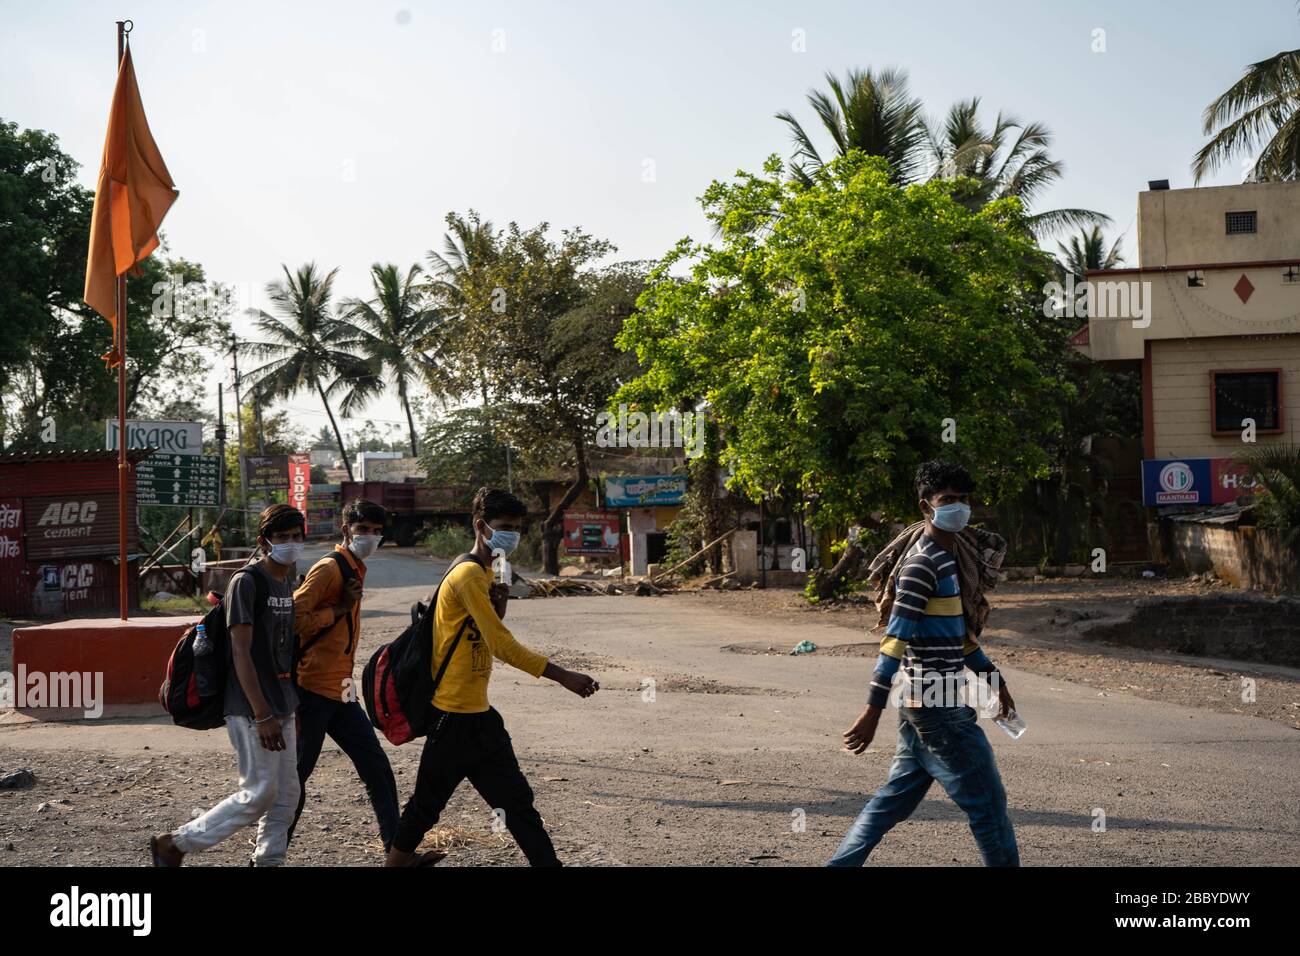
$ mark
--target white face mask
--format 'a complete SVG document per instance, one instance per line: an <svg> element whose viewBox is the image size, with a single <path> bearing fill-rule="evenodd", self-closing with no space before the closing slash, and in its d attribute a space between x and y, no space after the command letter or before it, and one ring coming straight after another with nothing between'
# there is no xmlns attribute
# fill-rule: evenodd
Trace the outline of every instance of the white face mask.
<svg viewBox="0 0 1300 956"><path fill-rule="evenodd" d="M272 560L281 565L288 566L296 562L304 547L304 542L285 542L272 544L269 554Z"/></svg>
<svg viewBox="0 0 1300 956"><path fill-rule="evenodd" d="M348 545L349 549L358 559L365 560L375 551L381 541L382 535L354 535Z"/></svg>

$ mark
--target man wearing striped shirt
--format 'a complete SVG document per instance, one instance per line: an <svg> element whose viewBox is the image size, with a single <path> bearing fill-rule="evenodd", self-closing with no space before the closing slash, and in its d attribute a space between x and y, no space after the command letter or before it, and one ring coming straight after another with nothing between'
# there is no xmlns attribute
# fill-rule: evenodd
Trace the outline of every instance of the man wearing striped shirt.
<svg viewBox="0 0 1300 956"><path fill-rule="evenodd" d="M1018 848L1006 808L1006 797L988 740L977 725L975 711L965 704L963 668L970 669L998 690L1003 717L1015 707L999 672L967 632L962 606L957 562L953 554L957 535L968 522L974 481L965 469L951 462L934 461L923 464L917 472L919 503L926 525L925 532L899 564L895 601L872 679L866 708L845 736L847 750L860 755L870 744L901 667L898 745L888 779L861 811L828 866L860 866L889 829L912 814L935 779L966 814L986 866L1019 866Z"/></svg>

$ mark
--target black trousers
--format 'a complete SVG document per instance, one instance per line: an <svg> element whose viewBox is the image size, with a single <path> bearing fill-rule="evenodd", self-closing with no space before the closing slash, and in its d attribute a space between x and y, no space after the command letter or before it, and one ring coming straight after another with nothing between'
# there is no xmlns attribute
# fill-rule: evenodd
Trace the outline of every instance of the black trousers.
<svg viewBox="0 0 1300 956"><path fill-rule="evenodd" d="M297 712L300 728L297 738L297 767L301 791L293 823L289 831L290 841L305 805L308 780L314 769L327 733L354 764L370 798L385 849L390 846L396 831L399 814L397 786L390 763L361 704L357 701L334 700L299 687L300 704Z"/></svg>
<svg viewBox="0 0 1300 956"><path fill-rule="evenodd" d="M435 825L452 794L461 781L467 779L490 806L504 814L503 821L532 866L561 866L540 815L534 807L532 790L520 768L502 718L493 707L486 712L470 714L435 712L434 729L427 737L421 757L415 789L403 811L391 846L405 852L414 852L428 831Z"/></svg>

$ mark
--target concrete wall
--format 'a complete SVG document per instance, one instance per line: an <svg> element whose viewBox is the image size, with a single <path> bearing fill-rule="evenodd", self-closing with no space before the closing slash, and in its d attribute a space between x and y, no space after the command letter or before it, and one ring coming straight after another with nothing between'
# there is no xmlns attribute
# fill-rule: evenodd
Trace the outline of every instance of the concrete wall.
<svg viewBox="0 0 1300 956"><path fill-rule="evenodd" d="M1091 283L1113 283L1105 297L1110 309L1093 305L1086 353L1098 361L1142 359L1145 341L1300 332L1300 283L1284 283L1285 262L1300 262L1300 181L1146 192L1139 194L1138 229L1139 261L1125 263L1125 268L1088 277ZM1256 211L1257 231L1252 234L1227 235L1225 221L1227 211ZM1204 269L1204 287L1188 287L1186 266L1224 266ZM1253 289L1244 301L1235 289L1244 275ZM1126 300L1130 303L1125 314L1114 315L1114 307ZM1136 294L1146 306L1140 311L1133 305ZM1279 263L1247 267L1248 263Z"/></svg>
<svg viewBox="0 0 1300 956"><path fill-rule="evenodd" d="M1278 182L1149 191L1139 193L1138 220L1139 266L1145 268L1206 262L1239 262L1283 259L1300 255L1300 183ZM1257 231L1252 234L1227 235L1225 227L1226 212L1250 210L1257 212Z"/></svg>
<svg viewBox="0 0 1300 956"><path fill-rule="evenodd" d="M1216 576L1238 587L1274 591L1300 591L1300 571L1296 555L1285 552L1278 535L1270 530L1250 526L1228 527L1184 522L1162 521L1158 529L1158 551L1174 570L1186 573L1214 572Z"/></svg>
<svg viewBox="0 0 1300 956"><path fill-rule="evenodd" d="M1143 598L1136 601L1132 614L1120 621L1085 622L1077 626L1081 634L1089 639L1129 646L1290 666L1300 665L1300 600L1249 594Z"/></svg>
<svg viewBox="0 0 1300 956"><path fill-rule="evenodd" d="M1154 450L1156 458L1233 457L1245 448L1238 432L1229 436L1212 436L1210 370L1225 369L1282 368L1282 434L1257 434L1258 444L1296 442L1300 426L1300 334L1230 338L1199 338L1152 342L1151 363Z"/></svg>

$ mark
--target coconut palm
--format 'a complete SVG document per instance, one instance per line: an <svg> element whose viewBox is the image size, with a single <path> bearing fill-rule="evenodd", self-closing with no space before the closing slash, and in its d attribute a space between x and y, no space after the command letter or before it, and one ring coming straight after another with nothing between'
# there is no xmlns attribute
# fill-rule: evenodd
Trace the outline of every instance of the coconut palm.
<svg viewBox="0 0 1300 956"><path fill-rule="evenodd" d="M892 178L899 186L928 179L964 179L975 182L955 191L956 198L974 210L996 199L1015 197L1024 205L1030 227L1038 235L1066 228L1110 223L1106 215L1088 209L1068 208L1034 213L1031 207L1040 194L1063 176L1064 164L1049 155L1052 135L1044 123L1025 123L1000 113L990 129L979 122L979 97L953 104L941 123L927 124L920 100L910 95L906 71L890 68L877 73L870 70L850 70L844 83L829 73L826 78L831 94L814 90L807 98L840 156L854 148L889 160ZM807 130L787 111L776 116L790 127L796 147L791 175L805 183L825 164Z"/></svg>
<svg viewBox="0 0 1300 956"><path fill-rule="evenodd" d="M1192 167L1196 184L1240 152L1250 153L1263 143L1248 178L1257 181L1293 180L1300 178L1300 49L1282 52L1248 66L1239 80L1207 106L1203 114L1203 133L1212 137L1194 157Z"/></svg>
<svg viewBox="0 0 1300 956"><path fill-rule="evenodd" d="M1079 283L1085 280L1087 271L1111 269L1125 261L1119 251L1119 237L1107 248L1100 227L1094 226L1090 229L1082 229L1070 238L1068 243L1058 243L1057 271L1062 279L1068 274L1072 274Z"/></svg>
<svg viewBox="0 0 1300 956"><path fill-rule="evenodd" d="M1266 444L1241 452L1235 458L1248 466L1255 479L1266 493L1257 497L1256 508L1261 525L1277 529L1285 547L1300 549L1300 446L1284 444Z"/></svg>
<svg viewBox="0 0 1300 956"><path fill-rule="evenodd" d="M282 264L285 280L269 283L265 290L277 315L260 310L248 310L264 340L242 343L239 349L265 362L250 372L250 377L267 398L288 398L305 388L315 391L324 406L350 481L354 477L342 437L328 398L370 372L364 363L345 347L351 329L335 317L331 310L332 285L338 270L321 275L314 262L302 266L293 274Z"/></svg>
<svg viewBox="0 0 1300 956"><path fill-rule="evenodd" d="M963 176L976 182L975 188L960 194L959 198L969 207L977 209L994 200L1011 197L1017 198L1025 209L1030 227L1037 234L1057 232L1062 229L1110 223L1109 217L1096 211L1076 208L1055 209L1036 213L1031 211L1034 201L1044 190L1061 179L1065 164L1049 155L1052 133L1044 124L1036 122L1025 123L999 112L991 128L986 128L979 119L980 98L973 97L951 106L942 123L933 124L927 128L927 142L932 164L932 178L953 179Z"/></svg>
<svg viewBox="0 0 1300 956"><path fill-rule="evenodd" d="M403 276L395 265L375 263L370 272L375 297L369 301L351 299L344 303L344 319L353 326L343 345L366 362L366 373L352 381L339 406L344 415L352 415L391 384L396 386L399 399L407 419L412 457L419 457L418 443L411 409L410 392L413 382L433 361L425 350L433 344L449 313L432 307L420 283L423 272L419 265L412 265Z"/></svg>
<svg viewBox="0 0 1300 956"><path fill-rule="evenodd" d="M900 185L915 181L924 169L925 125L921 101L911 95L906 71L892 67L876 72L850 68L843 83L829 72L825 78L831 94L815 89L808 94L808 100L826 132L830 135L839 156L853 149L884 157L890 163L892 180ZM806 183L825 164L810 135L789 111L775 115L789 127L796 148L792 175Z"/></svg>
<svg viewBox="0 0 1300 956"><path fill-rule="evenodd" d="M437 356L452 359L458 356L462 382L449 386L451 361L440 361L425 368L427 384L436 393L466 391L465 385L479 390L484 406L488 403L486 377L474 362L482 350L476 347L475 337L489 332L490 318L468 314L467 299L478 286L484 270L497 259L499 247L498 234L491 221L481 220L473 209L465 217L453 212L447 215L448 230L444 235L442 253L432 249L428 254L429 276L424 288L433 303L450 317L448 324L442 328L437 343Z"/></svg>

